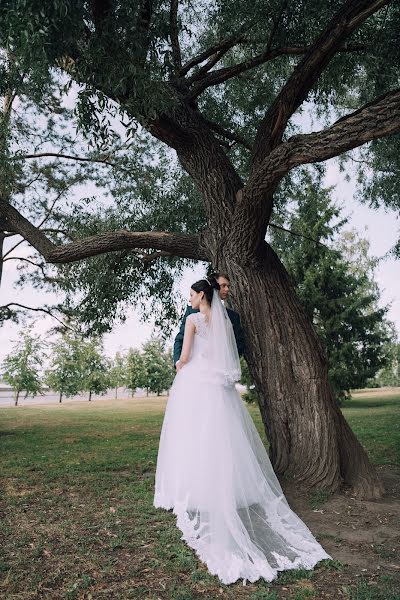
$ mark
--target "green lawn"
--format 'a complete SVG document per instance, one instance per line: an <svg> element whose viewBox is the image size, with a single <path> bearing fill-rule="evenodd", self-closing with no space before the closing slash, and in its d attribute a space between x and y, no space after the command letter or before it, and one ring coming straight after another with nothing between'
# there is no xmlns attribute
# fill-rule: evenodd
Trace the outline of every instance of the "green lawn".
<svg viewBox="0 0 400 600"><path fill-rule="evenodd" d="M261 581L245 588L241 583L228 586L221 585L216 577L210 576L191 550L182 542L172 514L152 507L155 467L164 401L154 397L151 402L134 400L79 403L41 407L0 409L2 539L0 565L0 598L122 599L140 598L185 600L223 598L259 600L318 598L307 585L290 587L297 579L309 581L311 573L283 573L272 585ZM400 396L357 398L342 410L375 463L400 465ZM359 595L359 599L396 599L389 578L387 596ZM261 434L265 440L260 417L255 407L249 409ZM314 569L329 574L341 566L330 564ZM386 589L384 581L379 589Z"/></svg>

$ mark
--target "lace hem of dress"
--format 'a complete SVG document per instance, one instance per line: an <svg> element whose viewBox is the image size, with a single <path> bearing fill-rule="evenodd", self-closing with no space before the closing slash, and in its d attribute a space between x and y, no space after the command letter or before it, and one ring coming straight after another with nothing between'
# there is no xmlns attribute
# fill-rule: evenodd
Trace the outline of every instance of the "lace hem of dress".
<svg viewBox="0 0 400 600"><path fill-rule="evenodd" d="M209 555L209 547L207 543L199 539L195 526L195 520L191 520L187 511L183 506L172 506L157 493L154 500L154 507L172 511L177 518L176 524L183 534L180 539L184 540L195 552L197 556L207 567L210 574L218 577L222 583L227 585L235 582L239 579L243 579L243 586L248 581L252 583L263 577L268 583L275 579L280 571L302 568L306 570L312 570L319 561L333 558L322 549L310 555L305 554L292 561L276 552L272 552L278 565L276 568L271 567L266 559L262 560L256 557L250 557L246 560L240 556L228 554L225 561L214 561Z"/></svg>

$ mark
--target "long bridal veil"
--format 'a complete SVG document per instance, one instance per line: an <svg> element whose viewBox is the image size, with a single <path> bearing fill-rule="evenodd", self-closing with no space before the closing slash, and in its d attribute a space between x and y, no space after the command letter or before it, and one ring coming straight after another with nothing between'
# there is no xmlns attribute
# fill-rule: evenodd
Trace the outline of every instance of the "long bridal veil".
<svg viewBox="0 0 400 600"><path fill-rule="evenodd" d="M210 320L208 331L208 351L206 355L209 372L214 374L221 383L227 385L231 385L240 380L241 374L240 362L233 328L225 307L219 297L218 291L214 288L211 305Z"/></svg>

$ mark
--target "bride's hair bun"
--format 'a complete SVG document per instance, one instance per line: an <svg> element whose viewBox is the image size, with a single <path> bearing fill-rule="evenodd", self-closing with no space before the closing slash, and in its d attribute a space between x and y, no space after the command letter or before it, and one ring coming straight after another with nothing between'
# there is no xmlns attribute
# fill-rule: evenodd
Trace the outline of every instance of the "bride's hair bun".
<svg viewBox="0 0 400 600"><path fill-rule="evenodd" d="M218 292L220 288L220 286L216 278L217 277L210 275L212 276L207 277L207 279L213 289L216 289Z"/></svg>

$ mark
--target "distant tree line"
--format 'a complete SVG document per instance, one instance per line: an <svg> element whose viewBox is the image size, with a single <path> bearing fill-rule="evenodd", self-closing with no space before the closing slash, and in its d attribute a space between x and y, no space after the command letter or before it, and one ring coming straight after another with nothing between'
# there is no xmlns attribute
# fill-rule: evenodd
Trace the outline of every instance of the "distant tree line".
<svg viewBox="0 0 400 600"><path fill-rule="evenodd" d="M2 363L1 376L14 389L16 406L22 392L25 397L41 394L48 389L58 393L60 402L64 399L87 391L90 402L93 394L104 394L113 387L116 399L118 396L118 387L128 389L132 397L138 388L144 388L147 392L159 395L171 386L174 375L172 355L171 350L166 350L162 341L156 338L151 339L144 344L141 350L131 348L124 352L119 352L111 359L105 356L101 338L83 338L70 332L61 334L54 342L48 342L41 337L33 334L31 328L26 330Z"/></svg>

